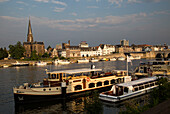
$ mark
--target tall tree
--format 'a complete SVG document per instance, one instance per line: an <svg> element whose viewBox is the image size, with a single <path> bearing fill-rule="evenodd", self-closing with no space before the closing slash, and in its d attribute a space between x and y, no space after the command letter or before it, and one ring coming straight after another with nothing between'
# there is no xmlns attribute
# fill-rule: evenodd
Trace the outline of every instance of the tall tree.
<svg viewBox="0 0 170 114"><path fill-rule="evenodd" d="M31 52L31 60L38 60L39 58L40 57L36 54L37 52L35 51L37 50Z"/></svg>
<svg viewBox="0 0 170 114"><path fill-rule="evenodd" d="M18 41L16 45L9 45L9 53L11 54L11 58L12 57L15 59L21 59L19 58L24 57L25 48L22 46L21 42Z"/></svg>
<svg viewBox="0 0 170 114"><path fill-rule="evenodd" d="M8 57L8 53L5 47L4 49L2 48L0 48L0 60L5 58Z"/></svg>

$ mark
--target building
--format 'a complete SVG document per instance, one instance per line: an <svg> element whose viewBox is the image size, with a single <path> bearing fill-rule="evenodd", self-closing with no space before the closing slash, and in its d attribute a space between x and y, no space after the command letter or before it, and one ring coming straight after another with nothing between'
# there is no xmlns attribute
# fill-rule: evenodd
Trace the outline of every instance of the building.
<svg viewBox="0 0 170 114"><path fill-rule="evenodd" d="M23 42L23 45L26 51L25 54L26 57L31 57L31 53L34 51L36 51L36 54L39 55L43 55L45 52L45 47L43 42L38 42L36 41L34 42L32 31L30 19L29 18L28 31L27 38L27 42Z"/></svg>
<svg viewBox="0 0 170 114"><path fill-rule="evenodd" d="M84 48L88 48L89 46L86 41L81 41L81 44L80 42L79 47Z"/></svg>
<svg viewBox="0 0 170 114"><path fill-rule="evenodd" d="M124 39L120 41L120 45L123 46L129 46L129 40Z"/></svg>

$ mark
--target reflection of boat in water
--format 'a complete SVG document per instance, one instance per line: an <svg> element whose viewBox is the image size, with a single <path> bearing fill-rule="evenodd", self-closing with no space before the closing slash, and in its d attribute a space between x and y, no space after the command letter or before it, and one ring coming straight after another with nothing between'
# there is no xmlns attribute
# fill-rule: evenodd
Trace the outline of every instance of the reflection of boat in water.
<svg viewBox="0 0 170 114"><path fill-rule="evenodd" d="M29 66L29 63L20 62L16 61L16 63L11 63L12 66Z"/></svg>
<svg viewBox="0 0 170 114"><path fill-rule="evenodd" d="M138 77L141 78L139 77L154 76L159 75L159 76L161 75L170 76L170 61L153 61L146 63L142 63L137 67L135 69L133 74Z"/></svg>
<svg viewBox="0 0 170 114"><path fill-rule="evenodd" d="M104 73L101 69L72 69L74 70L69 70L55 71L47 72L49 78L45 78L42 83L31 84L25 83L22 85L18 87L14 87L13 89L14 97L16 103L31 102L35 102L47 100L51 100L60 99L64 97L68 98L75 95L88 91L99 89L109 88L115 83L125 82L127 79L127 74L126 76L127 71L119 70L117 70L113 72L108 72Z"/></svg>
<svg viewBox="0 0 170 114"><path fill-rule="evenodd" d="M112 102L118 102L128 99L144 94L150 92L152 89L157 87L158 85L157 81L157 77L150 77L148 78L144 78L137 80L123 83L119 84L113 85L112 89L109 91L104 92L100 94L99 98L102 100Z"/></svg>

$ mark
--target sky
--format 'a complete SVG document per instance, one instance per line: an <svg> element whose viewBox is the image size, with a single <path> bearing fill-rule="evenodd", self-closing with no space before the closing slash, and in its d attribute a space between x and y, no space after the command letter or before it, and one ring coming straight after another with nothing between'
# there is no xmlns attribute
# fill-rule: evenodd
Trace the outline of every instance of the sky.
<svg viewBox="0 0 170 114"><path fill-rule="evenodd" d="M100 44L110 44L115 45L120 44L120 40L124 39L129 40L130 44L143 44L158 45L166 43L168 46L170 43L170 0L0 0L0 47L8 47L10 44L15 45L18 41L23 42L27 41L28 23L30 17L31 22L34 41L44 41L46 49L49 45L54 48L58 44L65 43L69 40L71 41L71 45L78 45L82 41L86 41L91 46L97 46Z"/></svg>

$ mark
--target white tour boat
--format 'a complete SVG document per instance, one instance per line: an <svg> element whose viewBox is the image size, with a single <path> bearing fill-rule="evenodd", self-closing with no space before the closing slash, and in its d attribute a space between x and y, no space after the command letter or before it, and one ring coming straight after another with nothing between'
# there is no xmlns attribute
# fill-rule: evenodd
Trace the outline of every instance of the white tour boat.
<svg viewBox="0 0 170 114"><path fill-rule="evenodd" d="M89 60L87 59L81 59L76 62L80 63L89 63Z"/></svg>
<svg viewBox="0 0 170 114"><path fill-rule="evenodd" d="M16 61L16 63L11 63L12 66L29 66L29 63L21 62Z"/></svg>
<svg viewBox="0 0 170 114"><path fill-rule="evenodd" d="M100 60L98 59L93 58L89 61L94 62L98 62Z"/></svg>
<svg viewBox="0 0 170 114"><path fill-rule="evenodd" d="M123 61L126 59L123 57L118 57L118 60Z"/></svg>
<svg viewBox="0 0 170 114"><path fill-rule="evenodd" d="M38 66L43 66L47 65L47 62L44 62L40 61L35 64Z"/></svg>
<svg viewBox="0 0 170 114"><path fill-rule="evenodd" d="M141 59L141 56L134 56L134 59Z"/></svg>
<svg viewBox="0 0 170 114"><path fill-rule="evenodd" d="M63 65L70 64L70 61L66 60L55 60L54 64L55 62L55 64L59 64Z"/></svg>
<svg viewBox="0 0 170 114"><path fill-rule="evenodd" d="M112 72L105 72L107 73L102 72L102 69L89 69L85 68L87 69L76 69L68 70L54 71L50 71L52 72L47 71L48 77L43 79L43 82L39 82L35 84L31 84L25 83L22 85L18 87L14 87L13 90L15 102L18 103L38 102L41 101L58 100L63 98L71 98L76 94L82 93L88 91L97 90L95 89L102 90L107 90L111 89L111 88L113 84L126 82L128 80L127 71L121 70L116 70Z"/></svg>
<svg viewBox="0 0 170 114"><path fill-rule="evenodd" d="M134 97L150 92L152 89L157 87L158 86L157 81L157 77L150 77L148 78L144 78L137 80L124 83L117 84L112 86L112 89L110 91L104 92L99 95L99 99L106 101L113 102L117 102L132 98L133 97Z"/></svg>
<svg viewBox="0 0 170 114"><path fill-rule="evenodd" d="M110 61L116 61L116 58L110 58Z"/></svg>

